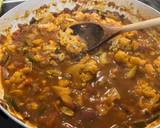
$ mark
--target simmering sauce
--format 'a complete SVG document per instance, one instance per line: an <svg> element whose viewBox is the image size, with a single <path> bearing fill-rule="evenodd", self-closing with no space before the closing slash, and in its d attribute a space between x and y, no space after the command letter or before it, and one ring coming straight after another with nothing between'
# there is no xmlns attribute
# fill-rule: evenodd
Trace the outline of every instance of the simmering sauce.
<svg viewBox="0 0 160 128"><path fill-rule="evenodd" d="M159 112L160 104L160 76L160 48L158 43L145 31L136 31L122 34L111 40L111 46L105 45L105 44L91 53L81 54L86 47L85 43L77 35L73 35L73 31L68 27L72 24L84 21L96 21L102 24L121 25L129 23L129 21L122 17L114 13L108 12L102 14L94 11L88 11L84 12L78 11L64 11L59 14L50 13L46 16L39 19L33 19L30 25L19 25L19 29L15 32L9 35L5 36L2 35L0 41L0 62L3 67L3 86L5 90L5 99L13 110L21 114L24 119L34 124L40 128L132 128L136 127L141 123L143 127L149 123L148 119Z"/></svg>

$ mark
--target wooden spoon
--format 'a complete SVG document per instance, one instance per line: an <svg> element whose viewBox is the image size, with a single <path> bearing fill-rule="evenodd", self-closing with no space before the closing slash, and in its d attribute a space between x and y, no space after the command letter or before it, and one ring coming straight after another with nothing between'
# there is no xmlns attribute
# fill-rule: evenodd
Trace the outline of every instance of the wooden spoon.
<svg viewBox="0 0 160 128"><path fill-rule="evenodd" d="M105 26L100 24L96 22L97 23L91 22L84 22L76 24L75 24L69 27L73 30L74 34L73 32L74 35L78 35L86 42L87 46L87 51L89 51L93 50L98 47L103 43L106 42L114 37L119 34L124 33L122 32L127 32L137 30L143 29L160 25L160 17L156 18L131 24L120 27L108 25Z"/></svg>

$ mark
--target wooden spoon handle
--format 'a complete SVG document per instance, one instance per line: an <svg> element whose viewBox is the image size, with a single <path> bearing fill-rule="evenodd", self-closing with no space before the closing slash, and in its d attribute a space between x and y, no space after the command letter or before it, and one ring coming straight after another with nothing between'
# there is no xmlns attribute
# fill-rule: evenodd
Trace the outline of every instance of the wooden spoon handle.
<svg viewBox="0 0 160 128"><path fill-rule="evenodd" d="M135 30L143 29L156 26L160 25L160 17L152 19L144 21L143 21L136 23L131 24L123 26L120 31L123 32L127 32Z"/></svg>

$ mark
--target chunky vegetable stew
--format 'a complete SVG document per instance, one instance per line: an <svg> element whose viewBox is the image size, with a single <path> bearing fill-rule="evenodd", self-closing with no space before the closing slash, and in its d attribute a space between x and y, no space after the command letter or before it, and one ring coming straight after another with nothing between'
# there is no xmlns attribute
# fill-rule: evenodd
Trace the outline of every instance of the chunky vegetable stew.
<svg viewBox="0 0 160 128"><path fill-rule="evenodd" d="M130 22L122 16L112 12L101 13L98 11L72 11L66 10L58 14L50 13L46 16L39 19L33 18L29 25L25 24L19 25L19 29L15 32L7 35L8 36L1 35L0 42L0 62L3 72L3 86L5 90L5 99L11 108L22 115L24 119L34 124L40 128L134 128L138 127L142 128L156 119L160 116L160 84L159 86L160 78L160 46L157 41L153 38L145 31L137 31L121 34L110 41L110 45L105 44L91 53L82 53L87 47L84 42L78 35L74 35L73 31L69 27L70 25L84 21L91 21L98 22L102 24L108 24L120 26Z"/></svg>

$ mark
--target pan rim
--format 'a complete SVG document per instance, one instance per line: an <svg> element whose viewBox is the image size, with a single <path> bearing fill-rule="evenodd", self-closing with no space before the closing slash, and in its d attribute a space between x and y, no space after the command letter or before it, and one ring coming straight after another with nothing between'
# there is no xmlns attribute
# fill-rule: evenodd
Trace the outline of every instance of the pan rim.
<svg viewBox="0 0 160 128"><path fill-rule="evenodd" d="M12 120L18 124L26 128L29 128L29 126L25 124L25 123L21 121L10 113L0 104L0 110L2 110L2 112ZM26 1L18 5L10 10L2 16L0 17L0 21L8 17L10 13L14 11L16 9L20 8L20 7L30 3L32 0L27 0L29 1ZM140 1L136 0L130 0L132 3L132 1L140 5L140 6L144 6L146 8L150 10L156 14L160 16L160 12L152 7ZM50 3L49 2L49 0L46 0L46 4ZM40 1L42 0L38 0Z"/></svg>

